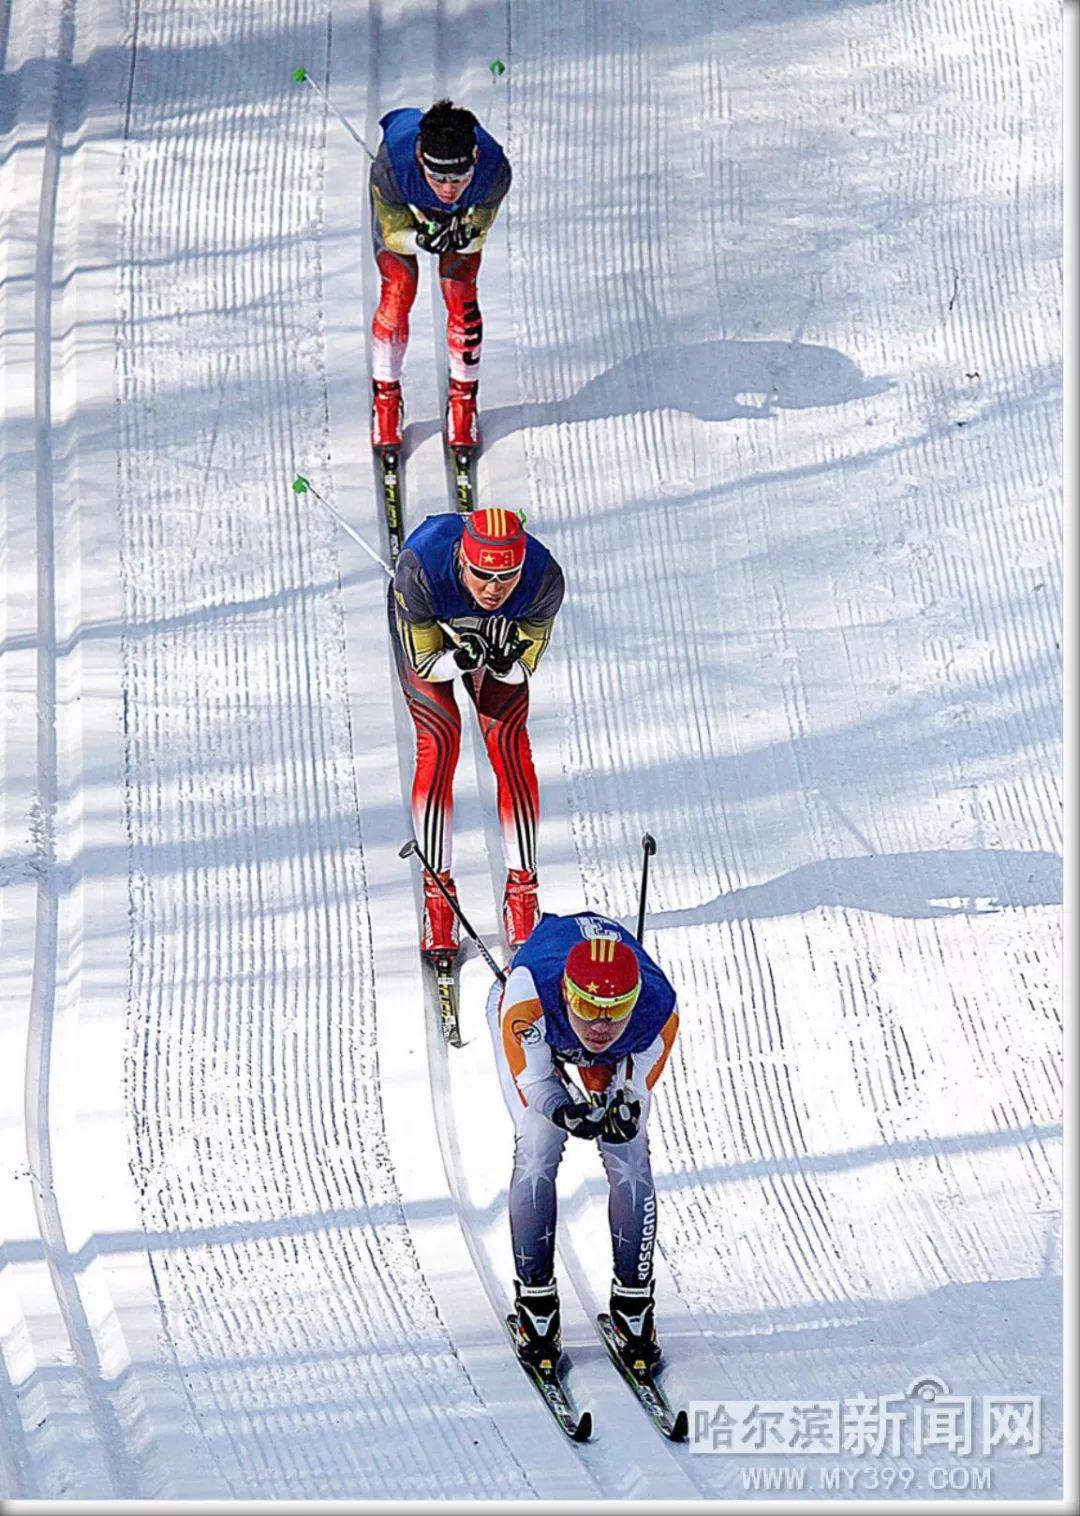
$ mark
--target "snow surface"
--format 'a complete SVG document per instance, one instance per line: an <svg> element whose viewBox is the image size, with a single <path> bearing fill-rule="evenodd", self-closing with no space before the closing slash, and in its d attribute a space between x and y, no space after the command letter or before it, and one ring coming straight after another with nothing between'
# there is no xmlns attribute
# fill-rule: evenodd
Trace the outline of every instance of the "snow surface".
<svg viewBox="0 0 1080 1516"><path fill-rule="evenodd" d="M415 954L417 883L400 860L412 743L387 654L381 572L288 482L300 467L373 542L383 543L366 446L366 333L374 296L361 152L291 70L304 63L372 143L383 111L451 92L507 143L516 181L485 258L482 500L521 508L567 568L571 591L533 695L545 905L634 914L642 830L657 835L648 942L680 990L684 1025L651 1121L661 1201L659 1316L676 1400L896 1395L930 1374L959 1394L1043 1394L1045 1452L991 1459L996 1497L1060 1493L1061 1036L1059 7L1050 0L368 0L13 0L0 12L4 575L0 672L0 1495L15 1497L741 1497L744 1459L698 1457L662 1443L612 1374L589 1324L609 1285L604 1186L594 1154L571 1152L562 1177L559 1268L576 1391L600 1434L585 1448L561 1439L506 1350L501 1321L513 1268L503 1210L511 1146L482 1019L487 974L475 959L462 975L467 1048L447 1052L435 1030ZM425 273L408 360L408 522L443 507L441 310ZM459 771L455 869L463 903L492 941L502 870L489 775L469 741ZM914 1461L920 1483L974 1465L937 1448Z"/></svg>

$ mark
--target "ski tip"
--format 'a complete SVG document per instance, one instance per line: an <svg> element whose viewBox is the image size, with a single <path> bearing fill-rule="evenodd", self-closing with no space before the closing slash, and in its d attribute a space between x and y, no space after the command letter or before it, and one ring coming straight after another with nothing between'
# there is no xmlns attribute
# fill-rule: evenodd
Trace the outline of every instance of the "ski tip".
<svg viewBox="0 0 1080 1516"><path fill-rule="evenodd" d="M577 1443L584 1443L591 1439L593 1431L593 1425L591 1412L587 1410L582 1412L572 1434L572 1440Z"/></svg>
<svg viewBox="0 0 1080 1516"><path fill-rule="evenodd" d="M298 473L292 482L292 489L295 493L300 494L306 493L310 486L309 480L303 475Z"/></svg>
<svg viewBox="0 0 1080 1516"><path fill-rule="evenodd" d="M671 1428L666 1435L673 1442L686 1442L688 1438L688 1431L689 1427L687 1410L681 1408L675 1415Z"/></svg>
<svg viewBox="0 0 1080 1516"><path fill-rule="evenodd" d="M300 66L294 69L292 76L295 82L305 82L308 77L307 71L304 66Z"/></svg>

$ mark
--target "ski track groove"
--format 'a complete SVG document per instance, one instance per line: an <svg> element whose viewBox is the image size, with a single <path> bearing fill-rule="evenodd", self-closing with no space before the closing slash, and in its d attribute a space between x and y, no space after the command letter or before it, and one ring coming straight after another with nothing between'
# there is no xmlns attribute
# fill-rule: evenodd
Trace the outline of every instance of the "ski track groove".
<svg viewBox="0 0 1080 1516"><path fill-rule="evenodd" d="M80 740L64 707L70 693L61 663L59 627L73 611L64 579L71 566L57 544L57 534L73 530L73 472L67 448L68 402L60 377L66 350L59 324L70 315L64 300L64 276L75 256L76 222L61 194L61 166L82 124L74 110L75 0L66 0L39 12L36 29L18 39L39 51L27 54L31 73L37 64L48 87L30 95L31 108L40 107L40 174L33 274L33 397L34 551L36 582L36 718L35 871L37 875L32 967L26 1028L23 1115L28 1173L42 1250L69 1350L59 1349L59 1362L71 1369L67 1391L44 1392L36 1414L35 1433L52 1417L58 1425L36 1441L42 1449L66 1425L73 1429L81 1419L92 1428L94 1445L79 1452L61 1451L52 1468L35 1470L31 1448L22 1430L17 1391L9 1411L6 1394L3 1421L18 1493L69 1493L94 1485L122 1498L136 1493L138 1476L126 1433L139 1411L134 1390L126 1397L106 1381L95 1326L105 1334L116 1327L112 1304L99 1296L89 1309L82 1289L92 1296L100 1281L76 1277L57 1187L52 1098L60 1032L71 1028L68 983L61 978L61 957L67 950L81 874L68 860L68 817L57 817L67 800L61 775L67 748ZM43 1375L59 1365L38 1363ZM18 142L13 152L33 144Z"/></svg>
<svg viewBox="0 0 1080 1516"><path fill-rule="evenodd" d="M288 81L287 50L301 33L327 36L324 4L297 0L274 33L263 31L257 6L141 9L139 33L148 68L133 65L124 224L121 354L126 440L120 475L127 612L144 634L126 641L132 873L132 1101L147 1229L209 1236L210 1241L164 1251L156 1265L163 1319L219 1474L234 1496L442 1494L450 1468L460 1495L502 1489L503 1442L491 1436L415 1264L389 1168L378 1103L370 956L351 903L364 894L338 599L315 586L336 586L331 529L314 513L299 514L287 489L299 436L325 453L325 382L318 372L313 239L322 193L318 162L324 119ZM236 76L267 90L268 111L259 101L212 113L195 134L188 103L202 89L199 50L208 27ZM197 449L209 431L217 439L212 488ZM168 60L172 98L156 104L152 74ZM187 312L178 347L162 320L175 302ZM183 383L195 392L177 427L167 413ZM262 230L264 256L240 259L249 226ZM287 1226L297 1213L317 1218L307 1230ZM204 542L184 540L196 519Z"/></svg>

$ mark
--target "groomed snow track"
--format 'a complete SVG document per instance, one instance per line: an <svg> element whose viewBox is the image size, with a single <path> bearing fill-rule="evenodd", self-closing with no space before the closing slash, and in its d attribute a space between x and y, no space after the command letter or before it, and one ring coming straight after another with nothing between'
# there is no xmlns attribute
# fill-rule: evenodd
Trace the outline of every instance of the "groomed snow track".
<svg viewBox="0 0 1080 1516"><path fill-rule="evenodd" d="M652 1117L661 1202L660 1318L677 1400L897 1395L931 1375L962 1395L1042 1394L1044 1453L987 1460L997 1497L1060 1493L1061 892L1057 5L1027 0L681 0L674 8L598 1L13 0L0 18L4 585L0 605L0 1494L7 1498L687 1498L747 1495L741 1459L697 1458L658 1439L607 1364L589 1321L607 1295L606 1191L592 1154L569 1152L561 1185L560 1271L578 1399L595 1412L597 1442L578 1449L560 1437L507 1351L501 1319L513 1270L504 1212L511 1143L482 1018L488 977L475 959L462 972L466 1048L441 1044L418 967L415 881L400 862L413 741L386 649L382 574L288 483L303 468L372 541L383 541L366 449L366 327L376 288L367 246L363 154L291 73L302 62L374 143L383 111L445 92L472 105L507 146L516 181L485 258L482 500L521 507L567 568L571 591L533 697L545 905L632 915L642 830L659 836L649 943L681 990L683 1030ZM443 508L441 307L422 291L408 361L407 524ZM459 774L454 871L471 916L493 942L503 870L483 754L467 742ZM917 1462L922 1496L965 1462L937 1448Z"/></svg>

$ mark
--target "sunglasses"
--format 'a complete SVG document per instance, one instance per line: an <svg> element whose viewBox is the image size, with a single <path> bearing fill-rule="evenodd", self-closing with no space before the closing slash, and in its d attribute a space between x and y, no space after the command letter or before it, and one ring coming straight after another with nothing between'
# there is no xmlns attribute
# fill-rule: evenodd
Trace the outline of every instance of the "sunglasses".
<svg viewBox="0 0 1080 1516"><path fill-rule="evenodd" d="M443 184L464 183L472 179L474 168L469 168L463 172L439 173L433 171L425 166L425 170L429 179L435 183Z"/></svg>
<svg viewBox="0 0 1080 1516"><path fill-rule="evenodd" d="M495 582L502 583L509 583L518 577L521 572L521 566L505 571L492 571L477 569L471 565L467 565L469 574L477 580L483 583Z"/></svg>
<svg viewBox="0 0 1080 1516"><path fill-rule="evenodd" d="M640 983L624 995L616 997L586 999L564 976L563 989L569 1010L580 1019L586 1022L593 1022L601 1018L615 1022L624 1021L632 1012L640 994Z"/></svg>

